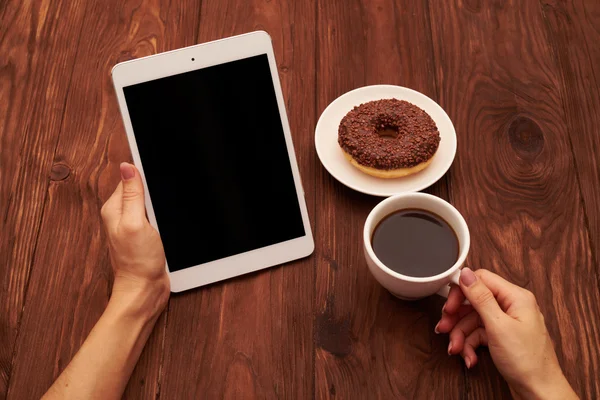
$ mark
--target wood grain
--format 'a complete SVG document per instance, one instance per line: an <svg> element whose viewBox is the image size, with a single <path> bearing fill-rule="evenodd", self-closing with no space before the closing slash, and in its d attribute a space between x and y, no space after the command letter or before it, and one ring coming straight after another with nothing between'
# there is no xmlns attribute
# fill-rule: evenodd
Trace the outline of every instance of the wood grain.
<svg viewBox="0 0 600 400"><path fill-rule="evenodd" d="M47 195L43 220L31 275L30 294L27 300L15 356L19 360L12 373L9 398L39 398L75 354L104 309L109 295L112 277L107 248L99 216L99 208L119 181L118 164L130 156L110 77L110 70L117 62L191 44L195 39L199 3L190 2L171 7L158 1L142 3L136 1L88 2L86 14L93 17L86 20L81 36L76 65L72 73L73 81L64 109L64 121L54 155L51 180ZM153 398L157 395L165 320L163 316L149 341L126 392L127 398ZM165 32L170 32L168 41L164 39ZM183 30L187 26L187 36Z"/></svg>
<svg viewBox="0 0 600 400"><path fill-rule="evenodd" d="M593 260L573 155L571 151L560 89L560 79L539 5L532 2L449 2L444 10L431 6L432 27L435 57L439 62L438 77L441 104L448 112L461 136L453 173L452 194L455 205L462 211L470 227L472 239L470 265L476 268L488 268L529 289L536 294L567 377L582 398L600 397L597 384L600 334L598 278ZM468 375L467 386L469 398L491 398L491 392L500 397L508 395L505 384L489 362Z"/></svg>
<svg viewBox="0 0 600 400"><path fill-rule="evenodd" d="M571 2L557 1L542 2L543 13L553 50L560 73L560 89L574 162L578 178L578 182L586 212L586 222L592 242L594 254L594 261L597 268L600 248L600 177L600 136L598 131L600 126L600 46L600 32L598 28L600 21L600 2L579 0ZM600 268L597 273L600 277Z"/></svg>
<svg viewBox="0 0 600 400"><path fill-rule="evenodd" d="M314 259L310 258L172 297L169 308L161 393L167 398L311 398L313 389L313 342L312 319L314 284ZM290 121L292 135L305 190L309 213L314 223L315 209L315 158L312 129L315 125L314 94L315 79L314 60L314 5L309 1L288 2L255 0L249 1L230 1L203 1L198 37L201 42L260 29L267 30L272 38Z"/></svg>
<svg viewBox="0 0 600 400"><path fill-rule="evenodd" d="M368 271L362 251L362 228L368 212L380 199L358 193L340 185L322 167L317 178L319 207L316 228L317 258L315 338L316 342L315 377L315 398L460 398L463 382L463 371L459 361L446 355L447 339L434 334L433 330L440 317L441 299L433 298L414 303L403 302L394 298L377 284ZM429 26L427 2L371 1L327 1L319 1L318 16L317 108L319 113L338 96L349 90L366 85L382 83L397 84L416 89L436 99L436 77ZM442 181L431 190L447 195L446 181Z"/></svg>
<svg viewBox="0 0 600 400"><path fill-rule="evenodd" d="M79 1L59 1L49 2L2 2L0 8L0 238L0 398L6 397L11 376L11 369L16 360L13 356L14 346L19 333L22 311L25 304L27 288L46 200L53 155L63 121L63 106L68 93L76 51L76 42L71 46L64 46L64 42L72 40L73 34L79 32L83 23L85 4ZM59 21L62 14L70 15L66 21Z"/></svg>
<svg viewBox="0 0 600 400"><path fill-rule="evenodd" d="M442 104L455 124L459 145L456 161L446 176L427 191L449 200L463 213L471 229L472 243L468 266L488 268L535 292L568 379L583 399L600 398L600 269L598 262L600 247L600 146L599 47L600 6L595 1L529 1L455 0L450 2L393 0L157 0L0 1L0 270L0 398L22 399L39 397L71 359L105 307L113 280L98 209L119 181L118 163L130 157L110 77L110 67L120 61L259 29L271 33L316 243L313 257L174 296L149 340L123 398L407 398L490 399L511 397L486 350L480 351L480 365L468 372L459 358L446 356L447 337L432 334L443 300L434 297L416 302L398 301L381 288L368 273L362 253L361 234L365 216L380 199L357 193L336 182L317 161L313 143L314 127L321 112L334 98L356 87L381 83L400 84L420 91Z"/></svg>

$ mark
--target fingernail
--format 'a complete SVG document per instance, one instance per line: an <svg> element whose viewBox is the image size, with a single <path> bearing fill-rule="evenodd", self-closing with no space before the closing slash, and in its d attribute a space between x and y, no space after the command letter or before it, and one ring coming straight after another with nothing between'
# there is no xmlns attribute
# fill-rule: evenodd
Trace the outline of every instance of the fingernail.
<svg viewBox="0 0 600 400"><path fill-rule="evenodd" d="M134 177L135 175L135 171L134 167L130 164L124 162L120 164L120 169L122 180L128 180Z"/></svg>
<svg viewBox="0 0 600 400"><path fill-rule="evenodd" d="M472 368L471 367L471 361L469 357L466 357L465 359L465 363L468 369Z"/></svg>
<svg viewBox="0 0 600 400"><path fill-rule="evenodd" d="M448 354L451 355L452 345L453 347L452 342L450 342L448 348Z"/></svg>
<svg viewBox="0 0 600 400"><path fill-rule="evenodd" d="M437 323L434 329L434 331L437 335L438 334L440 333L438 329L439 326L441 321Z"/></svg>
<svg viewBox="0 0 600 400"><path fill-rule="evenodd" d="M475 275L471 269L467 268L463 268L460 275L460 281L464 286L468 287L472 285L477 279Z"/></svg>

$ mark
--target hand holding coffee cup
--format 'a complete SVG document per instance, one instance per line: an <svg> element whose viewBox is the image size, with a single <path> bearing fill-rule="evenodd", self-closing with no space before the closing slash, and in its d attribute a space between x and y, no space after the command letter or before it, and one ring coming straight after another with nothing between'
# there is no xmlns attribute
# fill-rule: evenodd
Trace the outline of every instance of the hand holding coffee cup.
<svg viewBox="0 0 600 400"><path fill-rule="evenodd" d="M405 193L388 198L377 205L367 217L363 231L364 249L367 265L377 281L395 296L407 300L415 300L437 293L447 298L450 283L458 284L461 268L469 251L470 237L467 225L461 214L449 203L435 196L422 193Z"/></svg>
<svg viewBox="0 0 600 400"><path fill-rule="evenodd" d="M541 313L532 294L486 270L471 271L467 269L461 278L461 269L469 251L470 237L467 225L461 214L449 203L432 195L417 193L407 193L388 198L377 205L367 217L363 233L365 257L370 270L378 282L398 298L416 300L436 293L448 297L451 282L455 284L446 303L442 317L436 328L436 333L450 333L449 355L460 354L469 369L479 360L474 350L481 345L490 345L490 352L498 369L507 380L513 394L525 398L547 398L578 399L562 372ZM473 300L472 306L460 306L466 298Z"/></svg>

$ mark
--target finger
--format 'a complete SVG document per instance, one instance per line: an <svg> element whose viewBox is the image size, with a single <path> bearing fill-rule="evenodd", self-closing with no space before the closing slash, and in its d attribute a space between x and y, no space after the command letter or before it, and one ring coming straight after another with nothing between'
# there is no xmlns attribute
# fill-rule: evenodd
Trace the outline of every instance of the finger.
<svg viewBox="0 0 600 400"><path fill-rule="evenodd" d="M476 353L476 349L481 346L488 346L488 341L487 334L484 328L479 327L474 331L465 339L464 348L461 355L465 361L465 363L469 369L476 365L478 358Z"/></svg>
<svg viewBox="0 0 600 400"><path fill-rule="evenodd" d="M473 311L467 315L459 321L450 333L449 354L457 354L462 352L466 337L467 337L474 331L482 325L480 317L476 311Z"/></svg>
<svg viewBox="0 0 600 400"><path fill-rule="evenodd" d="M444 312L448 314L452 314L457 312L463 303L465 299L464 295L461 290L459 286L452 285L449 293L448 298L442 310Z"/></svg>
<svg viewBox="0 0 600 400"><path fill-rule="evenodd" d="M436 326L435 331L437 333L447 333L451 331L455 326L458 321L466 315L470 313L474 309L469 305L461 305L457 313L450 314L443 312L440 320Z"/></svg>
<svg viewBox="0 0 600 400"><path fill-rule="evenodd" d="M507 318L506 314L501 309L493 294L483 281L468 268L464 268L461 272L459 283L462 291L473 307L478 312L485 327L495 326L502 319Z"/></svg>
<svg viewBox="0 0 600 400"><path fill-rule="evenodd" d="M492 293L503 310L506 311L514 304L516 300L521 300L524 289L485 269L481 269L476 271L475 270L475 275L483 281L485 285Z"/></svg>
<svg viewBox="0 0 600 400"><path fill-rule="evenodd" d="M139 226L145 219L144 191L142 181L139 172L133 165L126 163L121 163L120 168L123 186L122 203L122 211L121 222L126 225L135 226Z"/></svg>
<svg viewBox="0 0 600 400"><path fill-rule="evenodd" d="M105 224L111 228L119 222L121 214L122 208L122 201L123 185L120 181L115 190L109 198L104 204L101 210L101 215Z"/></svg>

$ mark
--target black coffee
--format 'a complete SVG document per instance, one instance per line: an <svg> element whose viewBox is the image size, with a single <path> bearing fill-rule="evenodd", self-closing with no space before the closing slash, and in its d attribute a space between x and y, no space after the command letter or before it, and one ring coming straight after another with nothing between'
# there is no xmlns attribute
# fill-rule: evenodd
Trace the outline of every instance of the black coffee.
<svg viewBox="0 0 600 400"><path fill-rule="evenodd" d="M436 275L449 269L458 260L459 246L458 239L454 231L444 219L428 211L417 209L408 209L395 212L387 216L377 225L372 236L372 247L378 259L389 268L401 274L416 277L427 277Z"/></svg>

